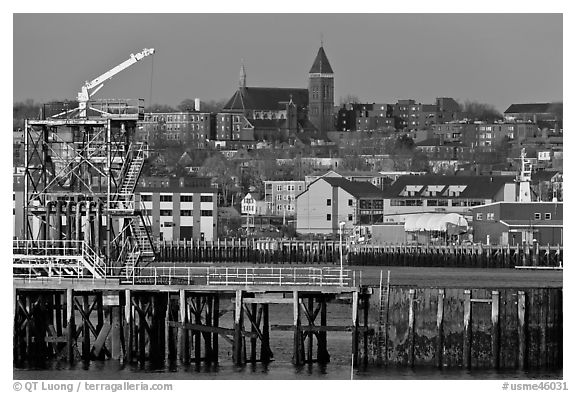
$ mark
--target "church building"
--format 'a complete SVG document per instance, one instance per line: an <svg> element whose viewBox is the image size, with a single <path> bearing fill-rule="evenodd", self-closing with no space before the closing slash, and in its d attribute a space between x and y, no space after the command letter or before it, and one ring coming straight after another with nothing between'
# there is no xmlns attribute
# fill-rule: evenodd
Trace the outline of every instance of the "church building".
<svg viewBox="0 0 576 393"><path fill-rule="evenodd" d="M328 131L333 130L333 120L332 113L334 106L334 74L323 47L321 45L308 75L308 88L249 87L246 83L246 71L244 65L241 66L238 89L228 101L216 118L216 139L222 141L275 141L284 142L294 137L310 139L323 139Z"/></svg>

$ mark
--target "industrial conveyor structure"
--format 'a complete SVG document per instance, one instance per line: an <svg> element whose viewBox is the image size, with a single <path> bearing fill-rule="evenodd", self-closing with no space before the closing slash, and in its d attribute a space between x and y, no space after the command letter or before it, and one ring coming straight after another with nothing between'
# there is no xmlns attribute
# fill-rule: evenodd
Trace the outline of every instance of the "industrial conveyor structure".
<svg viewBox="0 0 576 393"><path fill-rule="evenodd" d="M131 277L137 264L145 264L154 260L154 250L146 214L140 210L140 200L136 197L135 190L147 153L147 144L133 142L138 120L143 120L144 110L143 100L94 100L90 96L101 88L104 81L146 56L153 53L154 49L146 49L90 82L86 82L78 96L78 103L55 103L44 105L39 120L26 120L25 125L24 238L14 249L14 270L25 266L29 274L50 275L52 271L64 272L84 269L96 279L106 275Z"/></svg>

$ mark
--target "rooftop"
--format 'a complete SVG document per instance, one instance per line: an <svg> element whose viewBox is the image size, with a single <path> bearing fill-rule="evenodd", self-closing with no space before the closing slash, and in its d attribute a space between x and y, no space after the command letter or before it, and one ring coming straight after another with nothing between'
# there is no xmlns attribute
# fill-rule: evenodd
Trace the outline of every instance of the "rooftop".
<svg viewBox="0 0 576 393"><path fill-rule="evenodd" d="M314 62L309 72L309 73L313 73L332 74L333 71L322 46L321 45L318 52Z"/></svg>
<svg viewBox="0 0 576 393"><path fill-rule="evenodd" d="M382 198L382 190L368 182L356 182L341 178L320 178L327 182L334 187L338 187L341 188L352 195L358 198L365 197L373 197Z"/></svg>
<svg viewBox="0 0 576 393"><path fill-rule="evenodd" d="M467 186L459 195L460 198L493 198L502 188L505 184L514 183L515 177L511 176L459 176L437 175L408 175L406 176L400 176L392 185L389 189L384 191L385 197L390 198L395 198L400 197L405 187L410 185L419 186L437 185L440 186Z"/></svg>
<svg viewBox="0 0 576 393"><path fill-rule="evenodd" d="M506 109L504 113L547 113L550 109L551 103L529 103L525 104L513 104L507 109Z"/></svg>
<svg viewBox="0 0 576 393"><path fill-rule="evenodd" d="M297 107L304 107L308 105L308 90L304 88L278 88L256 87L239 88L222 109L225 111L231 111L235 110L239 111L248 110L278 110L283 108L291 99Z"/></svg>

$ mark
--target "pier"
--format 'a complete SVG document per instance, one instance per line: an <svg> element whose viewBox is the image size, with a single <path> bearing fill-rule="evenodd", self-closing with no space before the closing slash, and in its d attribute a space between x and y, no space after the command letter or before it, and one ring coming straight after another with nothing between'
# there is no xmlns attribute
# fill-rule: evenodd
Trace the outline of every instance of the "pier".
<svg viewBox="0 0 576 393"><path fill-rule="evenodd" d="M351 272L331 269L266 268L226 269L190 269L143 268L128 279L116 276L86 277L77 272L75 277L68 275L32 276L22 273L14 278L14 358L16 363L65 358L68 362L112 359L130 362L161 364L174 360L185 364L202 362L219 363L219 345L231 345L232 360L235 365L259 362L267 363L274 359L270 341L269 304L285 304L292 307L293 322L291 326L274 326L280 330L292 329L294 335L292 362L296 365L314 362L325 363L330 361L327 345L329 331L351 331L351 350L358 354L358 336L369 332L366 319L361 327L358 318L358 303L368 297L368 292L352 285ZM350 323L346 326L330 325L327 316L329 303L336 299L350 303ZM222 316L231 315L232 326L222 325Z"/></svg>

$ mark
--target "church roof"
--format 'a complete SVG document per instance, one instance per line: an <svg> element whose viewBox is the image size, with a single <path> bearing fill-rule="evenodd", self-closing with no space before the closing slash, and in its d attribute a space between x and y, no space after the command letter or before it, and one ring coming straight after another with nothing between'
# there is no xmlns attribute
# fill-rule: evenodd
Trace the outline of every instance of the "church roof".
<svg viewBox="0 0 576 393"><path fill-rule="evenodd" d="M310 73L319 73L332 74L333 71L322 46L319 49L319 50L315 60L309 72Z"/></svg>
<svg viewBox="0 0 576 393"><path fill-rule="evenodd" d="M308 105L308 90L304 88L277 88L255 87L245 87L237 90L224 107L223 110L227 111L232 110L277 110L283 108L291 99L297 107L304 107Z"/></svg>

